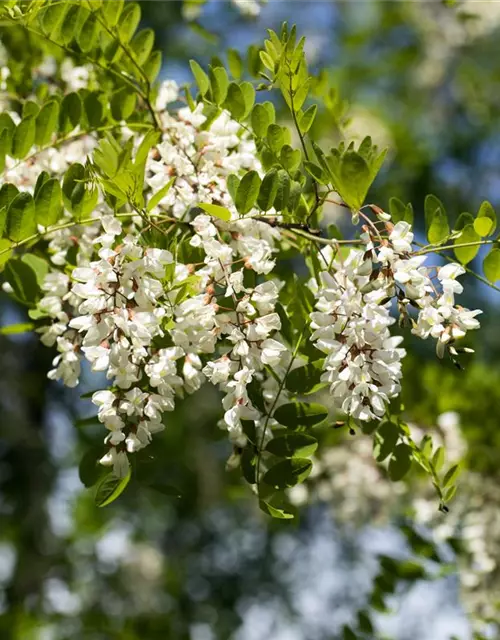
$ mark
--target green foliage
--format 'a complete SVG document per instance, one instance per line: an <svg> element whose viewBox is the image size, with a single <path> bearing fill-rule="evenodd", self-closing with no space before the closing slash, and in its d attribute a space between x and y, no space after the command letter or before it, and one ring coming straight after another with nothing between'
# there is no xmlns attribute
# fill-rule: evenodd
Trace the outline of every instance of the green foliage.
<svg viewBox="0 0 500 640"><path fill-rule="evenodd" d="M456 258L463 264L467 264L474 259L479 250L479 246L477 243L481 240L480 235L475 231L475 226L468 224L461 230L461 234L454 242L455 246L454 251ZM471 246L460 246L461 244L471 244Z"/></svg>
<svg viewBox="0 0 500 640"><path fill-rule="evenodd" d="M493 247L489 252L484 259L483 264L483 270L486 277L490 282L494 283L500 279L500 249L497 247Z"/></svg>
<svg viewBox="0 0 500 640"><path fill-rule="evenodd" d="M328 410L323 406L317 403L292 402L279 407L274 414L275 419L281 424L289 428L294 429L301 427L310 428L324 421L328 414Z"/></svg>
<svg viewBox="0 0 500 640"><path fill-rule="evenodd" d="M208 214L227 222L231 219L231 214L228 209L219 205L212 204L208 203L200 203L199 207L208 213Z"/></svg>
<svg viewBox="0 0 500 640"><path fill-rule="evenodd" d="M131 474L130 469L128 473L124 478L118 478L111 472L102 477L96 486L95 491L95 504L99 507L104 507L115 501L123 492L130 481Z"/></svg>
<svg viewBox="0 0 500 640"><path fill-rule="evenodd" d="M478 235L484 237L494 233L497 223L496 214L492 206L488 201L484 201L481 205L473 224L474 224L474 229Z"/></svg>
<svg viewBox="0 0 500 640"><path fill-rule="evenodd" d="M288 458L279 462L270 468L263 476L262 482L276 489L286 489L304 481L308 476L312 469L312 462L306 458L295 457Z"/></svg>

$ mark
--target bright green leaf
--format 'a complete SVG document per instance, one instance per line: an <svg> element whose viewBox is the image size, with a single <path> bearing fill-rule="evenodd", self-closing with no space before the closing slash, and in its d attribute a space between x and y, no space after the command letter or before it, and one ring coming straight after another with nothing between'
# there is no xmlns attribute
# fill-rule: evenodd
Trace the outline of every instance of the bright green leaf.
<svg viewBox="0 0 500 640"><path fill-rule="evenodd" d="M96 506L101 507L107 506L118 498L125 489L129 482L131 477L131 472L129 468L128 474L122 478L117 477L111 472L102 478L96 487L95 500Z"/></svg>
<svg viewBox="0 0 500 640"><path fill-rule="evenodd" d="M242 177L237 190L235 201L236 208L241 215L245 215L253 208L258 196L261 183L261 179L257 172L252 170L248 172Z"/></svg>
<svg viewBox="0 0 500 640"><path fill-rule="evenodd" d="M205 211L210 215L218 218L222 220L227 222L231 220L231 212L226 208L219 205L208 203L198 203L197 207L198 206Z"/></svg>
<svg viewBox="0 0 500 640"><path fill-rule="evenodd" d="M490 282L494 283L500 279L500 249L497 247L493 247L489 253L486 256L483 262L483 270L486 277Z"/></svg>
<svg viewBox="0 0 500 640"><path fill-rule="evenodd" d="M464 265L470 262L477 254L479 250L479 244L464 247L456 246L458 245L470 243L476 243L480 242L481 238L472 225L466 225L463 229L460 237L456 238L454 242L454 253L460 263Z"/></svg>
<svg viewBox="0 0 500 640"><path fill-rule="evenodd" d="M190 64L191 70L195 79L201 94L204 96L210 89L210 84L208 76L198 63L194 60L190 60Z"/></svg>
<svg viewBox="0 0 500 640"><path fill-rule="evenodd" d="M36 233L35 204L32 195L26 192L21 192L13 199L8 208L7 215L6 234L9 239L15 242L21 241L31 236Z"/></svg>

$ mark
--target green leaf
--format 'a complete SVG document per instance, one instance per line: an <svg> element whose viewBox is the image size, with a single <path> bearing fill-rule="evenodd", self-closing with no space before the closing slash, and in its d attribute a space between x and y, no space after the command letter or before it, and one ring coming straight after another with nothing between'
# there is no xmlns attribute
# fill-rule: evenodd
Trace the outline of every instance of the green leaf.
<svg viewBox="0 0 500 640"><path fill-rule="evenodd" d="M53 178L46 181L39 190L35 199L35 213L36 223L47 227L55 224L61 217L63 213L62 196L61 186L57 179Z"/></svg>
<svg viewBox="0 0 500 640"><path fill-rule="evenodd" d="M486 256L483 262L483 268L484 274L489 281L493 283L500 279L500 249L497 247L493 247L489 253Z"/></svg>
<svg viewBox="0 0 500 640"><path fill-rule="evenodd" d="M314 163L309 161L304 161L304 167L308 174L317 182L325 185L329 183L329 178L325 174L324 170L321 167Z"/></svg>
<svg viewBox="0 0 500 640"><path fill-rule="evenodd" d="M209 203L198 203L197 207L198 206L205 211L210 215L218 218L224 221L229 222L231 219L231 212L227 208L217 205Z"/></svg>
<svg viewBox="0 0 500 640"><path fill-rule="evenodd" d="M300 426L307 427L311 427L322 422L328 415L328 410L322 405L315 403L293 402L279 407L275 412L273 417L281 424L290 428L295 429Z"/></svg>
<svg viewBox="0 0 500 640"><path fill-rule="evenodd" d="M115 27L117 24L121 14L124 4L124 0L112 0L111 2L109 1L104 2L101 8L101 12L105 21L109 27Z"/></svg>
<svg viewBox="0 0 500 640"><path fill-rule="evenodd" d="M84 99L84 106L85 114L89 123L90 127L94 128L98 128L102 123L104 114L104 110L103 105L99 97L96 93L92 92L87 95Z"/></svg>
<svg viewBox="0 0 500 640"><path fill-rule="evenodd" d="M342 631L343 635L342 640L358 640L357 636L355 634L348 625L344 625Z"/></svg>
<svg viewBox="0 0 500 640"><path fill-rule="evenodd" d="M75 163L69 167L64 177L62 188L63 199L65 207L79 220L86 216L93 210L97 203L98 195L97 189L87 190L85 182L86 178L85 173L85 168L80 163Z"/></svg>
<svg viewBox="0 0 500 640"><path fill-rule="evenodd" d="M0 189L0 209L7 209L16 196L18 195L19 191L15 185L11 183L5 183ZM6 222L6 215L5 213L4 224L3 228L0 224L0 230L3 230Z"/></svg>
<svg viewBox="0 0 500 640"><path fill-rule="evenodd" d="M214 68L210 67L209 72L210 81L213 100L217 105L221 105L225 100L227 96L229 84L229 79L226 70L222 67L218 67Z"/></svg>
<svg viewBox="0 0 500 640"><path fill-rule="evenodd" d="M0 271L2 270L3 266L12 256L12 250L9 250L12 244L10 240L6 239L0 239Z"/></svg>
<svg viewBox="0 0 500 640"><path fill-rule="evenodd" d="M271 118L268 109L261 104L256 104L253 108L251 115L251 125L254 132L257 137L264 138L267 134L268 128L271 123Z"/></svg>
<svg viewBox="0 0 500 640"><path fill-rule="evenodd" d="M43 8L43 10L40 14L40 22L42 29L45 33L49 37L56 33L60 27L69 8L69 6L65 3L53 3Z"/></svg>
<svg viewBox="0 0 500 640"><path fill-rule="evenodd" d="M229 49L227 52L228 61L228 65L230 72L235 79L238 80L240 79L243 72L243 63L240 55L238 51L234 49Z"/></svg>
<svg viewBox="0 0 500 640"><path fill-rule="evenodd" d="M303 394L312 393L318 386L322 384L320 380L322 373L322 361L320 360L292 370L286 378L286 388L295 393Z"/></svg>
<svg viewBox="0 0 500 640"><path fill-rule="evenodd" d="M437 211L438 212L443 215L447 215L444 206L440 200L435 196L430 194L426 196L424 205L425 223L426 229L429 228Z"/></svg>
<svg viewBox="0 0 500 640"><path fill-rule="evenodd" d="M126 44L130 41L138 26L140 21L141 13L139 5L136 3L127 2L119 19L118 26L118 33L122 43Z"/></svg>
<svg viewBox="0 0 500 640"><path fill-rule="evenodd" d="M34 323L16 323L18 324L7 325L9 326L0 327L0 335L16 335L22 333L27 333L32 331L35 327Z"/></svg>
<svg viewBox="0 0 500 640"><path fill-rule="evenodd" d="M402 442L401 444L397 445L392 454L389 464L389 475L392 481L399 481L405 476L410 469L412 460L412 450L410 446Z"/></svg>
<svg viewBox="0 0 500 640"><path fill-rule="evenodd" d="M298 457L307 458L313 455L316 450L318 445L317 440L313 437L304 433L293 433L278 436L269 441L265 449L278 457Z"/></svg>
<svg viewBox="0 0 500 640"><path fill-rule="evenodd" d="M495 231L497 223L496 214L491 204L487 201L483 201L481 205L476 218L474 221L474 229L480 236L485 237L491 234Z"/></svg>
<svg viewBox="0 0 500 640"><path fill-rule="evenodd" d="M315 119L317 112L318 108L316 104L313 104L302 114L299 120L299 129L302 135L306 134L310 129Z"/></svg>
<svg viewBox="0 0 500 640"><path fill-rule="evenodd" d="M277 211L281 211L287 207L288 202L290 194L291 184L290 178L288 174L284 169L280 169L277 173L277 191L274 200L274 207Z"/></svg>
<svg viewBox="0 0 500 640"><path fill-rule="evenodd" d="M131 472L129 468L128 474L124 478L119 478L111 472L102 478L96 487L95 500L96 506L101 507L107 506L118 498L125 489L129 482L131 477Z"/></svg>
<svg viewBox="0 0 500 640"><path fill-rule="evenodd" d="M140 31L134 36L130 44L130 47L139 65L143 66L148 59L152 51L154 43L154 31L149 28Z"/></svg>
<svg viewBox="0 0 500 640"><path fill-rule="evenodd" d="M445 452L444 447L440 446L436 451L433 456L432 459L432 463L437 474L440 471L444 463L445 457Z"/></svg>
<svg viewBox="0 0 500 640"><path fill-rule="evenodd" d="M235 201L237 193L238 188L240 183L240 180L238 176L234 174L230 174L227 179L227 185L229 193L230 194L233 201Z"/></svg>
<svg viewBox="0 0 500 640"><path fill-rule="evenodd" d="M22 118L31 117L31 116L36 117L40 110L39 106L35 101L27 100L23 105L22 114Z"/></svg>
<svg viewBox="0 0 500 640"><path fill-rule="evenodd" d="M208 92L210 88L210 84L209 79L207 75L198 63L194 60L190 60L190 67L201 94L204 96Z"/></svg>
<svg viewBox="0 0 500 640"><path fill-rule="evenodd" d="M283 129L280 125L276 124L272 124L268 126L267 137L268 143L271 149L274 153L278 154L285 143L285 137Z"/></svg>
<svg viewBox="0 0 500 640"><path fill-rule="evenodd" d="M13 293L17 300L23 304L30 306L35 304L39 292L36 275L32 268L27 264L19 259L13 259L6 264L4 272L4 278L12 287Z"/></svg>
<svg viewBox="0 0 500 640"><path fill-rule="evenodd" d="M286 489L304 481L309 475L312 469L312 462L306 458L289 458L279 462L268 470L262 478L262 482L276 489Z"/></svg>
<svg viewBox="0 0 500 640"><path fill-rule="evenodd" d="M18 159L24 158L29 152L35 141L35 136L36 126L34 117L28 117L20 122L17 126L13 135L12 144L11 156Z"/></svg>
<svg viewBox="0 0 500 640"><path fill-rule="evenodd" d="M82 102L80 96L75 92L71 92L64 97L61 103L60 112L60 127L64 132L68 132L74 129L80 122L82 111Z"/></svg>
<svg viewBox="0 0 500 640"><path fill-rule="evenodd" d="M258 196L261 183L261 179L257 172L252 170L246 173L242 178L239 184L236 195L235 204L237 209L240 214L245 215L253 208Z"/></svg>
<svg viewBox="0 0 500 640"><path fill-rule="evenodd" d="M446 213L441 209L436 209L434 213L430 219L430 223L427 229L427 237L430 244L439 244L450 234L450 230Z"/></svg>
<svg viewBox="0 0 500 640"><path fill-rule="evenodd" d="M479 250L479 244L474 246L464 247L455 246L454 251L455 255L461 264L465 265L475 258ZM456 245L479 242L481 238L472 225L466 225L463 229L460 237L455 239L454 244Z"/></svg>
<svg viewBox="0 0 500 640"><path fill-rule="evenodd" d="M474 225L475 219L470 213L464 212L459 215L459 216L455 223L454 228L455 231L462 231L465 226L469 225Z"/></svg>
<svg viewBox="0 0 500 640"><path fill-rule="evenodd" d="M280 155L280 159L282 166L290 172L294 172L298 168L300 164L302 159L302 155L300 149L294 149L289 145L287 144L282 147Z"/></svg>
<svg viewBox="0 0 500 640"><path fill-rule="evenodd" d="M62 42L62 44L69 44L73 39L75 31L79 23L79 19L81 11L83 7L80 5L71 5L63 19L60 29L60 39Z"/></svg>
<svg viewBox="0 0 500 640"><path fill-rule="evenodd" d="M246 110L246 100L243 91L238 84L231 82L229 85L226 99L224 105L229 111L235 120L239 120L244 117Z"/></svg>
<svg viewBox="0 0 500 640"><path fill-rule="evenodd" d="M381 462L387 458L395 449L399 436L399 427L395 424L387 421L382 423L375 434L374 449L374 456L377 461Z"/></svg>
<svg viewBox="0 0 500 640"><path fill-rule="evenodd" d="M457 486L453 485L447 489L446 490L444 494L444 502L447 503L451 501L455 495L457 490Z"/></svg>
<svg viewBox="0 0 500 640"><path fill-rule="evenodd" d="M460 472L460 466L457 464L451 466L445 475L442 484L443 489L448 486L453 484L457 478Z"/></svg>
<svg viewBox="0 0 500 640"><path fill-rule="evenodd" d="M149 212L160 203L163 198L167 195L171 187L174 183L176 179L175 175L169 181L166 185L165 185L149 199L147 206L147 211Z"/></svg>
<svg viewBox="0 0 500 640"><path fill-rule="evenodd" d="M277 169L271 169L263 178L260 188L257 202L260 209L265 212L272 208L279 186L278 173Z"/></svg>
<svg viewBox="0 0 500 640"><path fill-rule="evenodd" d="M259 506L262 511L267 514L274 518L279 519L294 519L294 514L290 513L278 508L263 500L259 500Z"/></svg>
<svg viewBox="0 0 500 640"><path fill-rule="evenodd" d="M143 71L149 82L151 84L155 81L161 69L162 65L162 52L159 50L154 50L146 62L143 67Z"/></svg>
<svg viewBox="0 0 500 640"><path fill-rule="evenodd" d="M45 280L45 278L49 271L49 263L44 259L32 253L29 253L22 256L21 261L26 264L32 269L35 274L36 280L39 287L41 287Z"/></svg>
<svg viewBox="0 0 500 640"><path fill-rule="evenodd" d="M413 224L413 217L414 219L413 208L410 202L406 206L402 201L395 197L391 197L389 201L389 211L391 216L392 222L396 223L400 221L404 221L410 224Z"/></svg>
<svg viewBox="0 0 500 640"><path fill-rule="evenodd" d="M51 100L44 105L36 117L35 132L35 143L39 146L45 146L50 142L52 135L57 129L59 118L59 103L55 100Z"/></svg>
<svg viewBox="0 0 500 640"><path fill-rule="evenodd" d="M102 452L101 448L93 447L82 456L78 467L78 471L80 480L85 487L89 488L95 485L101 476L104 468L98 463L98 459L102 456Z"/></svg>
<svg viewBox="0 0 500 640"><path fill-rule="evenodd" d="M246 117L251 111L254 105L255 101L255 90L253 86L250 82L243 82L239 85L243 96L244 102L244 108L245 106L243 117Z"/></svg>
<svg viewBox="0 0 500 640"><path fill-rule="evenodd" d="M32 195L23 191L17 195L11 202L8 208L7 215L7 237L14 242L19 242L35 234L36 232L35 205Z"/></svg>
<svg viewBox="0 0 500 640"><path fill-rule="evenodd" d="M119 122L123 120L127 120L132 114L136 107L137 95L129 90L131 89L127 87L123 87L113 94L110 101L111 113L114 119Z"/></svg>
<svg viewBox="0 0 500 640"><path fill-rule="evenodd" d="M360 154L354 151L347 151L342 157L340 168L340 194L344 201L348 204L351 209L358 210L362 205L367 194L371 181L371 177L370 170L366 161Z"/></svg>
<svg viewBox="0 0 500 640"><path fill-rule="evenodd" d="M268 53L264 51L260 51L259 55L263 65L269 70L274 73L275 65L275 63L273 59Z"/></svg>
<svg viewBox="0 0 500 640"><path fill-rule="evenodd" d="M99 27L97 19L94 13L89 13L82 27L78 31L76 39L81 50L85 53L90 51L96 44L98 35Z"/></svg>

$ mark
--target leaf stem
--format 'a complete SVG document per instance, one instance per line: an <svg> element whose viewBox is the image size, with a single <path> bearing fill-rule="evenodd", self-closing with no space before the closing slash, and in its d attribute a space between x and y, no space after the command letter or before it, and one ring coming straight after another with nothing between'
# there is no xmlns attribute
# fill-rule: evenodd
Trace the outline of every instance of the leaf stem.
<svg viewBox="0 0 500 640"><path fill-rule="evenodd" d="M297 340L292 356L281 381L275 398L271 406L267 412L257 452L256 475L257 493L260 494L260 465L262 454L262 450L269 422L285 384L286 380L299 350L305 332L305 328L304 326Z"/></svg>

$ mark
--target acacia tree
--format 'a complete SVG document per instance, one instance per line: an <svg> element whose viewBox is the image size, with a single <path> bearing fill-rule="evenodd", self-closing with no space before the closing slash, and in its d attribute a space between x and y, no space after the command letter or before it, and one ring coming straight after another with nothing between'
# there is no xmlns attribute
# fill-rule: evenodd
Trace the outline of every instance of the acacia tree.
<svg viewBox="0 0 500 640"><path fill-rule="evenodd" d="M463 290L458 280L482 245L491 245L478 278L493 283L500 277L500 252L494 237L497 216L485 200L476 215L461 214L451 230L443 204L433 194L426 197L424 215L428 243L416 242L412 228L414 209L393 197L387 213L380 204L366 204L367 194L385 158L368 137L358 147L346 140L327 150L312 134L318 110L342 126L347 110L325 73L311 75L295 27L270 32L263 46L252 46L244 59L233 50L206 69L191 61L196 87L179 88L174 81L156 81L162 63L151 29L138 30L141 9L133 2L65 1L3 2L1 10L6 58L2 73L2 98L5 109L0 118L0 158L3 174L0 196L0 258L5 291L27 307L31 322L2 329L4 333L35 329L44 345L58 349L49 378L77 387L83 361L109 381L90 395L106 432L102 450L85 455L80 471L85 485L95 487L96 505L105 506L121 494L135 469L144 477L145 449L165 427L176 400L210 383L221 389L222 421L234 449L227 466L240 468L265 513L277 518L293 518L286 491L308 477L319 441L314 427L330 423L373 434L376 460L387 461L390 478L399 481L415 462L430 475L442 511L454 495L458 464L444 471L444 451L427 436L417 443L403 417L400 396L404 333L435 341L437 357L449 357L458 366L470 349L462 342L468 331L479 328L478 311L465 309L454 300ZM322 221L323 209L334 203L345 213L344 233ZM290 117L277 123L275 101L283 100ZM309 396L322 389L325 405L310 400ZM444 267L427 261L438 254L445 257Z"/></svg>

